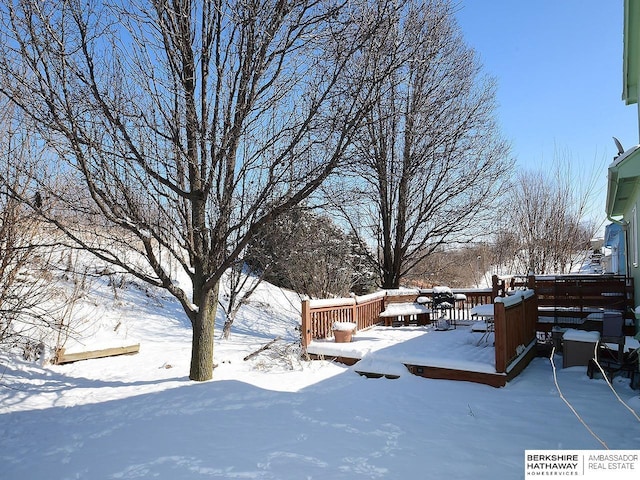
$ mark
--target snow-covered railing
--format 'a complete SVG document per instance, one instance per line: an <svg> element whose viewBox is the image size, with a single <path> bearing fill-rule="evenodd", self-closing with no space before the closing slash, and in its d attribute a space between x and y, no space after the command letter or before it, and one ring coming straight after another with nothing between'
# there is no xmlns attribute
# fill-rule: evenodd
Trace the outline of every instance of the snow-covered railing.
<svg viewBox="0 0 640 480"><path fill-rule="evenodd" d="M367 295L347 298L312 300L302 301L302 318L301 333L303 350L314 339L330 338L333 334L333 323L338 322L352 322L357 325L356 331L372 327L380 322L379 314L384 310L386 292L382 291Z"/></svg>
<svg viewBox="0 0 640 480"><path fill-rule="evenodd" d="M470 310L477 305L493 303L492 288L452 288L454 295L458 294L462 294L466 299L462 301L456 301L455 306L451 310L447 311L449 318L457 321L462 320L471 320L472 318ZM426 296L432 295L432 289L421 289L419 294Z"/></svg>
<svg viewBox="0 0 640 480"><path fill-rule="evenodd" d="M302 345L304 349L312 340L329 338L333 337L332 326L334 322L352 322L357 324L357 331L369 328L381 322L380 314L389 303L414 302L421 296L431 296L433 289L398 289L396 290L384 290L362 296L354 296L347 298L341 298L313 300L306 300L302 302L302 323L301 327ZM451 319L460 320L471 320L470 308L479 304L487 304L492 302L491 289L453 289L454 293L463 293L467 300L457 302L454 308L447 312Z"/></svg>
<svg viewBox="0 0 640 480"><path fill-rule="evenodd" d="M521 356L526 355L536 342L536 330L538 309L536 296L534 290L520 290L514 295L507 297L496 297L494 305L495 362L496 372L501 373L508 372L511 364L519 360Z"/></svg>

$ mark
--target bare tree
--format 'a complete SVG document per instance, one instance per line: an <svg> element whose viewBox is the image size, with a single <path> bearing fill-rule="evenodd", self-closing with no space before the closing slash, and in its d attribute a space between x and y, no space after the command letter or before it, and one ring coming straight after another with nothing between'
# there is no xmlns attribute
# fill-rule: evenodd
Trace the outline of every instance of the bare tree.
<svg viewBox="0 0 640 480"><path fill-rule="evenodd" d="M409 285L424 288L428 288L438 285L445 285L457 288L483 288L491 284L491 275L489 269L493 259L493 249L491 245L481 243L479 244L449 245L440 247L413 267L404 277L404 281Z"/></svg>
<svg viewBox="0 0 640 480"><path fill-rule="evenodd" d="M512 193L511 206L507 211L511 231L515 242L510 248L524 273L544 274L549 273L567 273L588 249L590 240L597 231L597 224L588 218L590 204L595 190L596 179L592 171L583 167L579 173L572 170L569 156L555 159L554 167L549 171L522 171L518 173Z"/></svg>
<svg viewBox="0 0 640 480"><path fill-rule="evenodd" d="M44 353L44 343L52 333L57 337L70 325L62 326L62 311L56 297L56 280L51 270L55 246L51 241L43 244L45 234L44 226L36 214L36 209L49 208L41 193L32 189L29 183L40 159L31 138L16 131L10 121L11 109L4 101L0 108L0 214L0 349L12 350L17 349L22 351L25 359ZM29 198L28 204L20 200L25 197Z"/></svg>
<svg viewBox="0 0 640 480"><path fill-rule="evenodd" d="M490 251L490 263L495 269L493 273L498 275L522 273L526 272L526 266L520 266L518 258L519 240L517 235L510 224L510 219L502 218L502 225L499 225L490 244L489 253Z"/></svg>
<svg viewBox="0 0 640 480"><path fill-rule="evenodd" d="M379 55L394 59L396 63L393 72L380 87L375 107L370 113L358 139L353 170L356 176L349 187L349 195L357 200L356 209L350 208L347 199L340 197L338 206L364 239L371 238L376 242L381 285L385 288L396 288L405 274L442 245L452 241L463 242L479 232L478 227L491 218L501 183L508 176L511 166L507 145L500 135L495 120L495 88L492 80L481 75L481 67L472 50L466 46L454 18L454 8L449 1L410 1L391 27L392 34L379 43L377 50ZM368 217L361 212L368 208ZM352 190L359 187L356 195Z"/></svg>
<svg viewBox="0 0 640 480"><path fill-rule="evenodd" d="M227 340L230 336L231 330L237 315L241 307L249 302L251 296L262 282L266 271L256 272L251 271L241 258L231 268L227 270L227 276L226 281L222 283L223 288L222 295L226 302L218 301L225 315L225 320L223 326L222 338Z"/></svg>
<svg viewBox="0 0 640 480"><path fill-rule="evenodd" d="M37 239L39 232L39 226L32 210L17 200L13 194L14 190L24 192L27 183L24 173L16 168L19 159L23 152L20 142L10 136L3 135L0 143L3 153L0 163L0 177L13 179L12 185L5 185L0 191L0 344L5 345L20 343L31 338L28 332L38 321L40 314L35 308L43 299L45 293L38 273L43 270L37 250Z"/></svg>
<svg viewBox="0 0 640 480"><path fill-rule="evenodd" d="M81 179L92 201L83 203L68 192L46 191L70 212L76 212L77 223L64 223L51 211L45 217L63 230L76 244L146 282L166 289L179 300L193 327L190 379L206 380L212 377L214 326L221 276L236 260L259 227L311 195L340 162L369 106L368 100L383 73L363 49L396 2L285 0L234 1L230 0L145 0L81 1L25 0L3 2L0 62L1 92L22 109L60 161L68 162L66 175ZM190 285L178 285L167 266L170 259L188 275ZM38 188L48 190L45 181Z"/></svg>

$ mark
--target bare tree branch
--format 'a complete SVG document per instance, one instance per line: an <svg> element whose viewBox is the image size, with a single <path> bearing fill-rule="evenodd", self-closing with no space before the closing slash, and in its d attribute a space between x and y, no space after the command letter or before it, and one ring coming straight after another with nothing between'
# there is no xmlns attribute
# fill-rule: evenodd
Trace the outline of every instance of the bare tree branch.
<svg viewBox="0 0 640 480"><path fill-rule="evenodd" d="M68 175L87 188L81 203L42 180L38 186L78 215L75 224L62 219L55 209L42 214L80 247L150 283L164 287L180 301L194 328L190 378L204 381L213 375L213 332L220 278L241 254L258 229L311 195L343 160L385 74L374 69L364 53L386 19L395 12L397 2L289 0L260 0L243 3L229 0L140 0L82 1L24 0L0 5L0 92L20 108L59 162L66 162ZM190 285L179 285L168 265L180 266Z"/></svg>
<svg viewBox="0 0 640 480"><path fill-rule="evenodd" d="M368 112L366 127L358 137L351 167L358 178L350 178L348 193L350 199L332 192L332 196L352 223L354 215L359 215L359 236L376 242L381 285L386 288L397 288L402 278L416 265L448 241L462 242L475 236L492 214L491 207L496 204L502 182L507 179L512 165L507 144L500 136L495 120L495 86L492 80L481 76L481 68L472 50L466 46L453 17L453 7L448 1L409 2L389 27L392 33L379 41L370 55L391 73L379 84L375 107ZM369 219L362 214L362 208L369 210Z"/></svg>

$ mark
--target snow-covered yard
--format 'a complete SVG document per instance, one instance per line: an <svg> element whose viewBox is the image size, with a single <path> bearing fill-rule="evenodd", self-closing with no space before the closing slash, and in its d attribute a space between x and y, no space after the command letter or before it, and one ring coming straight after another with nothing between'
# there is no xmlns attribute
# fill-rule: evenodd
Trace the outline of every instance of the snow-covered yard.
<svg viewBox="0 0 640 480"><path fill-rule="evenodd" d="M122 479L145 478L186 479L222 478L281 479L410 479L414 478L483 479L524 478L524 449L603 449L560 398L549 359L537 358L505 388L403 375L398 379L367 379L355 373L354 368L325 361L302 362L297 348L299 315L295 296L263 284L250 306L244 307L229 341L217 341L214 380L200 384L188 381L191 329L173 300L132 287L122 292L115 303L106 288L93 291L91 321L69 351L141 342L140 354L84 361L62 366L39 365L6 355L0 356L0 479ZM640 423L614 395L603 379L589 379L584 367L558 368L558 385L581 417L610 449L639 449ZM377 351L376 360L385 363L395 347L409 350L425 335L436 341L431 348L440 353L437 342L458 338L479 356L471 361L478 365L490 359L491 345L476 345L477 336L463 329L441 332L402 327L393 331L408 337L403 347L390 345ZM615 378L613 385L622 399L640 413L640 393L629 388L629 379ZM284 338L272 347L244 362L243 358L278 336ZM359 332L350 348L358 347L372 332ZM459 353L444 361L455 362Z"/></svg>

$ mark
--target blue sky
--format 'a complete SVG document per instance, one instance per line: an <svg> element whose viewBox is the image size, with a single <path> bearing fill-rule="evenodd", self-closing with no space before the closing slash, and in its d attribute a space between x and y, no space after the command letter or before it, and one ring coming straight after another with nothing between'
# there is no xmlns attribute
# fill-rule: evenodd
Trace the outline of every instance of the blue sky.
<svg viewBox="0 0 640 480"><path fill-rule="evenodd" d="M499 120L504 134L511 141L513 153L520 167L538 170L548 168L555 155L570 158L574 169L593 169L602 188L594 201L593 210L604 218L604 205L606 189L606 170L617 151L611 136L619 138L625 149L639 143L636 106L626 106L622 100L622 64L623 0L459 0L457 18L467 43L477 51L487 73L495 77L498 83Z"/></svg>

